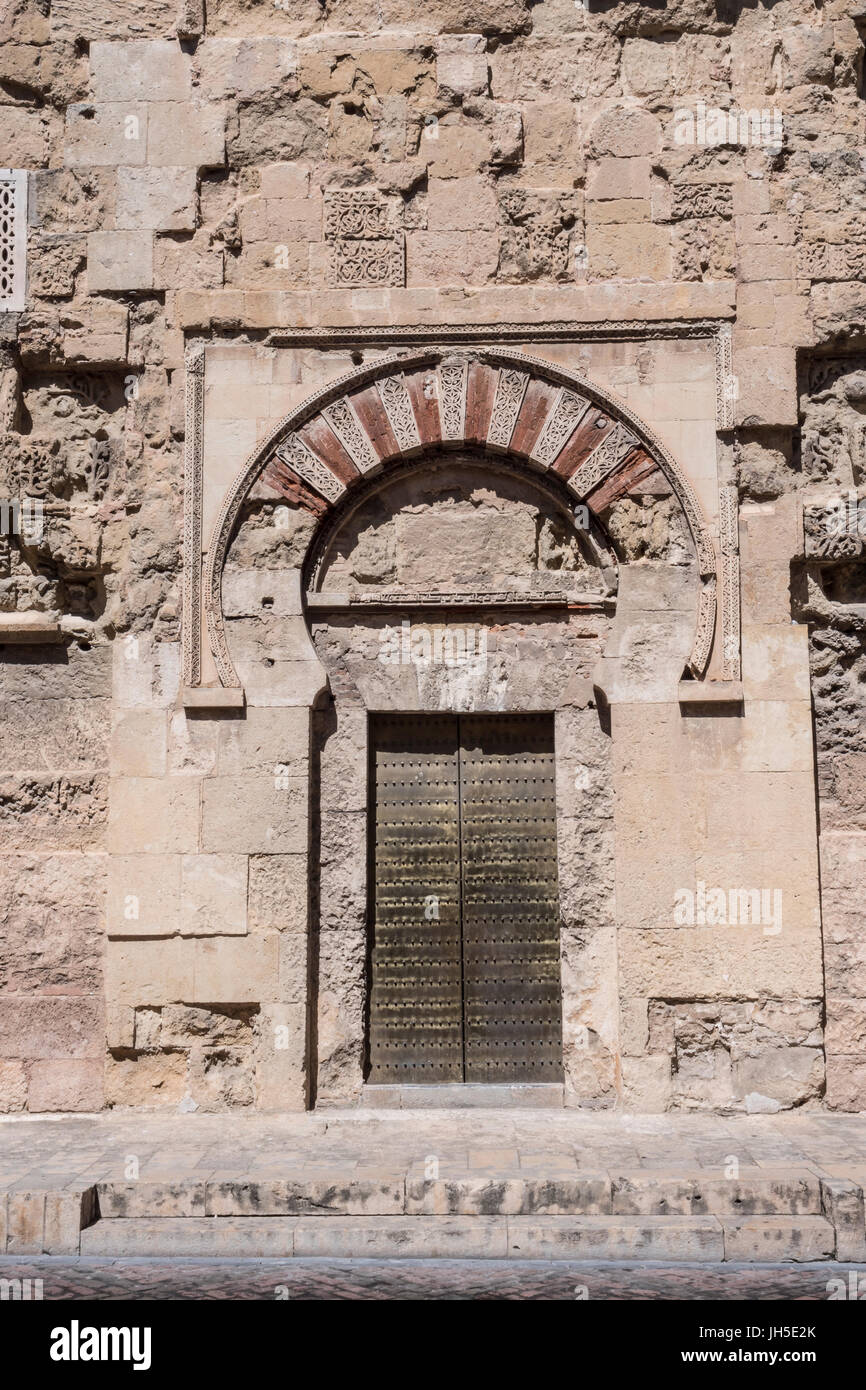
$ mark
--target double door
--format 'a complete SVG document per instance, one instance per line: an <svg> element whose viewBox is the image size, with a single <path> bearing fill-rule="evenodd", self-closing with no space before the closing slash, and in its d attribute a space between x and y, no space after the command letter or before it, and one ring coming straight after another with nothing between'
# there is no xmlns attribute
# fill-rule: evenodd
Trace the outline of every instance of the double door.
<svg viewBox="0 0 866 1390"><path fill-rule="evenodd" d="M371 895L372 937L368 1080L377 1083L508 1082L560 1081L562 1068L559 916L557 875L553 719L550 715L424 715L373 716L371 731Z"/></svg>

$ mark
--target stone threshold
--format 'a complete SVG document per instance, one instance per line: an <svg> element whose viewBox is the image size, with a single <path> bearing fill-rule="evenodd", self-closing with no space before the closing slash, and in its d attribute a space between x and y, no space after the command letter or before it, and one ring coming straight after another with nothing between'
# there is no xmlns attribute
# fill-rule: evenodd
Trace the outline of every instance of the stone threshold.
<svg viewBox="0 0 866 1390"><path fill-rule="evenodd" d="M557 1083L522 1083L516 1084L444 1083L430 1085L418 1084L394 1085L368 1084L363 1087L357 1104L362 1108L410 1110L414 1109L531 1108L564 1108L564 1085Z"/></svg>

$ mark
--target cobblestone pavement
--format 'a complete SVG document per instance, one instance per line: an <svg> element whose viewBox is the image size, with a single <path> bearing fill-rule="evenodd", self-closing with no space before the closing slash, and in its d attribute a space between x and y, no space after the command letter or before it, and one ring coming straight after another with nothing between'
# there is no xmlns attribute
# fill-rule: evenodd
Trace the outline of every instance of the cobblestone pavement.
<svg viewBox="0 0 866 1390"><path fill-rule="evenodd" d="M6 1258L0 1261L0 1279L41 1279L43 1300L247 1300L401 1300L564 1301L582 1299L605 1301L656 1300L788 1300L827 1301L829 1280L841 1278L848 1287L852 1270L859 1272L860 1287L866 1289L866 1266L829 1264L777 1265L540 1262L412 1260L408 1261L332 1260L119 1260Z"/></svg>
<svg viewBox="0 0 866 1390"><path fill-rule="evenodd" d="M759 1116L645 1115L533 1109L389 1111L361 1109L286 1115L144 1115L113 1112L99 1116L5 1117L0 1121L0 1188L60 1189L69 1184L130 1177L172 1180L262 1179L325 1175L390 1177L418 1171L434 1155L442 1177L476 1174L570 1177L581 1172L646 1168L686 1173L699 1168L720 1171L735 1157L742 1166L808 1168L823 1175L847 1177L866 1170L866 1115L801 1112ZM138 1167L134 1174L126 1171L132 1159Z"/></svg>

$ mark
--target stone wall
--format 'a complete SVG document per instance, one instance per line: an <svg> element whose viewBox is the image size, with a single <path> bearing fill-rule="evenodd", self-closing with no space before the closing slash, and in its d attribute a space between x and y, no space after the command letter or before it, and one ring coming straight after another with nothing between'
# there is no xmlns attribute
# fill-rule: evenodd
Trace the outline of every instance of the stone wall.
<svg viewBox="0 0 866 1390"><path fill-rule="evenodd" d="M607 1000L587 1052L565 1058L576 1091L645 1107L815 1103L824 1090L812 710L817 741L829 1105L866 1106L862 900L862 552L818 555L803 530L802 509L866 488L862 418L866 343L863 18L846 0L783 0L769 8L680 0L651 4L505 0L408 6L404 0L9 0L0 22L0 167L28 171L26 298L0 301L0 497L41 503L42 531L0 538L0 698L2 705L0 1020L0 1108L92 1110L103 1104L304 1105L314 1081L307 1072L316 964L310 954L310 769L335 739L312 729L312 707L356 646L379 640L370 630L310 642L297 573L321 518L312 497L253 496L229 559L223 599L247 711L185 702L182 642L184 448L201 447L200 529L206 551L228 489L251 451L313 390L386 352L431 339L509 344L594 377L649 423L682 466L722 553L720 489L740 501L738 606L736 566L708 668L712 680L744 678L742 715L680 708L678 688L695 598L664 583L689 550L678 505L656 479L620 498L605 520L623 562L619 606L595 683L611 704L611 802L584 808L616 822L619 1025L611 979L577 938L568 964ZM781 940L673 930L671 895L695 882L729 882L786 887L792 905ZM597 710L575 699L561 737L597 743ZM200 415L187 386L192 344L208 344ZM367 576L387 578L391 551L366 540ZM666 859L643 831L650 815L672 827ZM200 684L219 684L206 632ZM599 932L613 932L610 903L596 903Z"/></svg>

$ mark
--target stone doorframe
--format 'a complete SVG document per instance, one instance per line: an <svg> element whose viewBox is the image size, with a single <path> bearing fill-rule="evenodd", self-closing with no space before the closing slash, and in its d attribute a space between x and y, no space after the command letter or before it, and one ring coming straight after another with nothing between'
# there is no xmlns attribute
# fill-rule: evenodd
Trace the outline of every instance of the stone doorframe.
<svg viewBox="0 0 866 1390"><path fill-rule="evenodd" d="M680 503L695 550L700 585L696 626L687 667L696 680L705 678L716 631L718 574L722 568L725 601L725 679L737 679L740 663L730 658L731 638L738 638L738 590L735 547L725 541L729 525L715 542L694 490L680 465L653 431L612 393L579 374L530 355L502 348L458 350L430 347L385 355L335 380L284 417L252 453L223 500L201 567L189 552L185 586L185 685L194 689L200 683L202 642L206 633L226 705L244 697L224 632L222 582L226 556L246 497L262 478L278 493L288 487L295 498L299 487L327 513L364 477L430 449L478 447L515 459L530 470L555 473L593 517L644 479L660 471ZM187 478L186 536L195 535L201 508L201 479ZM188 400L188 441L201 429L202 381L194 376ZM195 364L199 379L203 372L203 353Z"/></svg>

